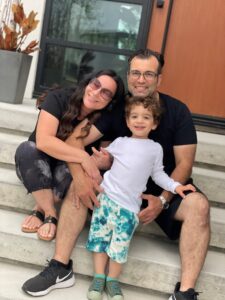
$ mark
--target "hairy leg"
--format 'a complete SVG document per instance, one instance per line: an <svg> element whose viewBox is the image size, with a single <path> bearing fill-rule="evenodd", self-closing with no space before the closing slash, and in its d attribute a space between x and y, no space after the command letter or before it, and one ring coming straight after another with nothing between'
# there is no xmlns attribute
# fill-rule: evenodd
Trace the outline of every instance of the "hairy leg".
<svg viewBox="0 0 225 300"><path fill-rule="evenodd" d="M180 252L181 266L181 285L180 290L183 291L187 290L189 288L194 288L199 275L201 271L206 257L210 236L209 209L209 204L207 198L203 194L197 193L191 193L182 201L180 206L175 215L175 219L179 220L183 222L181 231L179 248Z"/></svg>
<svg viewBox="0 0 225 300"><path fill-rule="evenodd" d="M72 184L63 202L60 213L56 238L56 245L54 259L55 259L65 264L68 264L72 251L77 239L85 224L87 216L87 209L81 202L79 208L75 207L74 202L74 194Z"/></svg>

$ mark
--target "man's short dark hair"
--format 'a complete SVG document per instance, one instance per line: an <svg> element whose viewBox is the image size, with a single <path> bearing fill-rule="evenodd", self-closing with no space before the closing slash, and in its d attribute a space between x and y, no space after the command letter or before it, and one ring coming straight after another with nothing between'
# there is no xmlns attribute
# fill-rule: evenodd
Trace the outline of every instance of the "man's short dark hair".
<svg viewBox="0 0 225 300"><path fill-rule="evenodd" d="M164 58L163 54L160 53L149 49L139 49L131 54L131 55L128 59L129 67L130 65L132 60L136 57L142 59L147 59L153 56L154 57L156 58L159 64L158 73L159 74L160 74L162 69L164 65Z"/></svg>

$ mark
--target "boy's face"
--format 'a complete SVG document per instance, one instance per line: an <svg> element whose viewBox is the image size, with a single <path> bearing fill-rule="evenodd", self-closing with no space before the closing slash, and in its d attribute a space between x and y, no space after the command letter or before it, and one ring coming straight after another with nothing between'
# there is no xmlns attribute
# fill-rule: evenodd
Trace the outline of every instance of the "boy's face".
<svg viewBox="0 0 225 300"><path fill-rule="evenodd" d="M157 126L154 120L152 113L148 108L144 108L143 105L139 104L141 105L133 105L131 108L130 113L126 120L128 128L129 128L132 133L132 137L137 138L148 138L148 135L152 129L153 131Z"/></svg>

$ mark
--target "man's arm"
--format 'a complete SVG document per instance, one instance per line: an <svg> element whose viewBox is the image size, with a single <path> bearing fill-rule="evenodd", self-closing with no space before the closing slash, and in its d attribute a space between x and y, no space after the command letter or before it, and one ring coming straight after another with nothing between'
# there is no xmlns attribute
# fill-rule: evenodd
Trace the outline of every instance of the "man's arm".
<svg viewBox="0 0 225 300"><path fill-rule="evenodd" d="M174 170L171 174L170 177L179 182L183 184L185 184L190 177L192 173L192 169L195 157L195 156L197 145L195 144L191 145L174 146L174 150L175 160L176 166ZM170 201L173 196L173 194L167 191L163 191L162 194L168 202L169 201Z"/></svg>
<svg viewBox="0 0 225 300"><path fill-rule="evenodd" d="M174 150L175 160L176 166L170 177L179 182L184 183L190 178L195 157L196 149L196 144L191 144L193 145L188 145L174 146ZM162 206L159 197L151 195L143 195L142 198L148 200L148 206L139 213L139 217L141 221L145 224L147 224L151 222L159 215L162 210ZM161 195L163 195L168 202L173 198L173 194L169 192L164 190Z"/></svg>

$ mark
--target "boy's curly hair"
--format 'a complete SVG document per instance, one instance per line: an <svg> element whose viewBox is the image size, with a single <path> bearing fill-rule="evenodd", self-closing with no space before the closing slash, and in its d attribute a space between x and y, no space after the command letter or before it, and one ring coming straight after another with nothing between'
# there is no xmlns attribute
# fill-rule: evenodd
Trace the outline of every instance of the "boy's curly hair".
<svg viewBox="0 0 225 300"><path fill-rule="evenodd" d="M141 105L145 108L151 111L153 116L154 122L157 124L159 124L161 116L163 112L163 109L160 104L160 100L157 93L152 94L154 95L144 97L140 96L126 96L125 114L126 118L128 118L130 114L131 110L133 106Z"/></svg>

